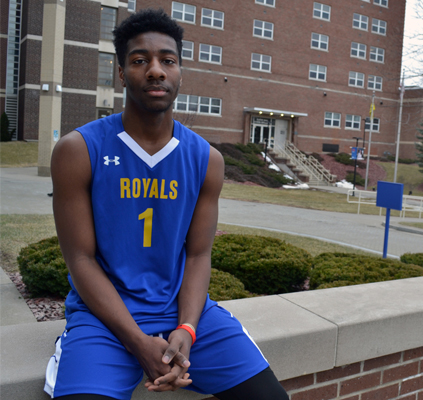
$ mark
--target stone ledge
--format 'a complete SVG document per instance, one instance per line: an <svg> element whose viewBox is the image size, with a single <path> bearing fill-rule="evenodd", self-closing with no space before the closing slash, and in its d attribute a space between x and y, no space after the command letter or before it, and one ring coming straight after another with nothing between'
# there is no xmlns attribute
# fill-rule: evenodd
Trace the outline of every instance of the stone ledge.
<svg viewBox="0 0 423 400"><path fill-rule="evenodd" d="M279 380L287 379L385 355L423 346L423 277L402 280L314 291L222 302L222 306L237 316L254 338L268 360ZM50 398L42 390L44 383L44 373L47 362L54 350L54 340L64 329L65 321L56 321L5 326L1 327L1 388L2 400L40 400ZM186 399L199 400L208 397L184 391L162 394L148 393L140 386L134 393L133 399Z"/></svg>

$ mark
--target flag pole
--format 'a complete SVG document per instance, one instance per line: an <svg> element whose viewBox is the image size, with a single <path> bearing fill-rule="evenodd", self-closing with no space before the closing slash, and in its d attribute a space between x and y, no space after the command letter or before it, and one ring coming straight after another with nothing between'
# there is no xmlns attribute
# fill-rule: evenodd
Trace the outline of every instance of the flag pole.
<svg viewBox="0 0 423 400"><path fill-rule="evenodd" d="M404 83L404 70L403 68L402 84L401 82L400 91L400 105L399 114L398 127L397 138L396 149L395 162L394 177L393 182L396 183L397 175L397 171L399 155L400 134L401 132L402 114L403 104L403 100L405 88Z"/></svg>
<svg viewBox="0 0 423 400"><path fill-rule="evenodd" d="M367 190L368 180L369 165L371 148L371 140L373 124L373 117L375 108L374 101L375 95L375 91L373 91L372 97L372 101L370 109L370 127L369 132L368 149L367 156L366 171L365 182L365 186L364 190Z"/></svg>

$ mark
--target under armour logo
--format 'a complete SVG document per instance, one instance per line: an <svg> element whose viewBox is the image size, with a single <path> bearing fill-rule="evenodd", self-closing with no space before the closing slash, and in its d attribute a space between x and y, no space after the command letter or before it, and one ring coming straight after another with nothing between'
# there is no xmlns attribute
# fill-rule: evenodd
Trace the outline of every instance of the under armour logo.
<svg viewBox="0 0 423 400"><path fill-rule="evenodd" d="M120 163L119 161L120 157L116 156L112 160L107 156L105 156L104 159L105 160L104 164L108 166L110 162L111 162L115 163L115 165L119 165Z"/></svg>

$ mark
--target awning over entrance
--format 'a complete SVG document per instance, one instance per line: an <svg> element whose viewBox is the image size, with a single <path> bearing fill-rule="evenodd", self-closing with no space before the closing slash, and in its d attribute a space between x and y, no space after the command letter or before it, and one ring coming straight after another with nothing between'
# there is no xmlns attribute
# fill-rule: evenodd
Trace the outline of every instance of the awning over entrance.
<svg viewBox="0 0 423 400"><path fill-rule="evenodd" d="M278 110L274 109L270 109L255 107L252 108L248 107L244 107L244 111L246 112L253 113L257 113L261 115L271 116L278 117L307 117L308 115L307 113L303 113L291 111Z"/></svg>

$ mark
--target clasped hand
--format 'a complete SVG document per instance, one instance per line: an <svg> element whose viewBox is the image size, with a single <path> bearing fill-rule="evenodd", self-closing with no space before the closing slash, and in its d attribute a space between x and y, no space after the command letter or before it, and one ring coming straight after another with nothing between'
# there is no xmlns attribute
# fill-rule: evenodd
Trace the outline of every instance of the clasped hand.
<svg viewBox="0 0 423 400"><path fill-rule="evenodd" d="M167 391L174 391L179 388L187 386L193 382L189 377L189 373L187 373L190 363L188 359L192 342L190 334L181 329L172 332L169 336L168 341L158 337L152 337L150 342L142 355L142 360L139 360L148 378L144 386L150 391L160 392Z"/></svg>

